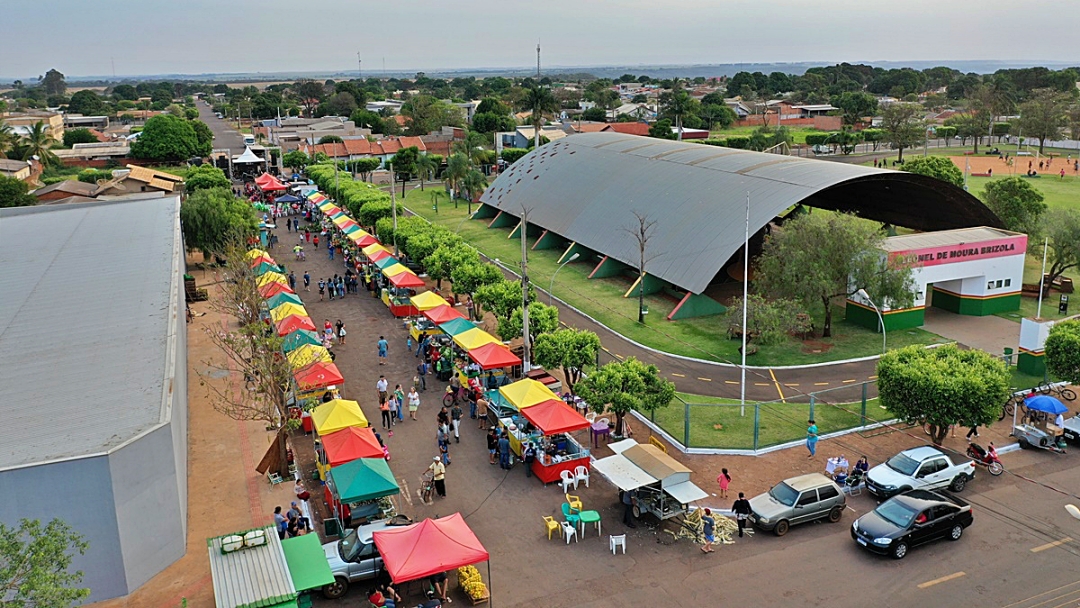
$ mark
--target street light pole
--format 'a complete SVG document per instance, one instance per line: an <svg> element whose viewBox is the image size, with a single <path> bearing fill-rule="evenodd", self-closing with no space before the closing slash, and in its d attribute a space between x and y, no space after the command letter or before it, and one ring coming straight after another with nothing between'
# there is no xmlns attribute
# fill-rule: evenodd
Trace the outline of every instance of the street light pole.
<svg viewBox="0 0 1080 608"><path fill-rule="evenodd" d="M886 333L882 313L878 307L869 296L865 290L861 288L855 294L865 299L874 309L878 316L883 338L882 354L884 355L886 351Z"/></svg>
<svg viewBox="0 0 1080 608"><path fill-rule="evenodd" d="M556 270L553 274L550 282L549 283L549 288L548 292L549 296L549 307L552 303L552 290L555 277L560 270L566 265L574 261L580 257L580 253L575 253L563 263L558 266Z"/></svg>
<svg viewBox="0 0 1080 608"><path fill-rule="evenodd" d="M397 223L396 202L394 178L395 175L393 169L392 162L388 162L388 166L391 178L392 215L393 227L393 233L392 237L394 249L394 254L395 258L399 256L399 253L397 241Z"/></svg>
<svg viewBox="0 0 1080 608"><path fill-rule="evenodd" d="M528 287L529 283L527 275L527 238L528 210L523 207L522 212L519 237L521 241L522 256L521 261L521 274L522 296L523 309L522 313L523 333L523 371L527 373L531 370L530 336L529 329L528 302Z"/></svg>

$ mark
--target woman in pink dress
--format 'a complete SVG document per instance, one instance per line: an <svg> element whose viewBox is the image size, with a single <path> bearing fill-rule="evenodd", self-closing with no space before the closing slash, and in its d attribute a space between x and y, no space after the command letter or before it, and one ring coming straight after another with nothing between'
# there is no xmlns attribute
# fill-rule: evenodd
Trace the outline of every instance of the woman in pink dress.
<svg viewBox="0 0 1080 608"><path fill-rule="evenodd" d="M722 468L721 472L717 479L720 489L720 498L727 498L727 493L731 478L726 468Z"/></svg>

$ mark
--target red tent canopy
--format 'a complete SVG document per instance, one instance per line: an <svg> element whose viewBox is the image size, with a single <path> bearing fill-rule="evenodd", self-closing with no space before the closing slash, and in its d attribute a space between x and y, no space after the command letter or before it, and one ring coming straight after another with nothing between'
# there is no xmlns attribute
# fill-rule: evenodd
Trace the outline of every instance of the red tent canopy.
<svg viewBox="0 0 1080 608"><path fill-rule="evenodd" d="M384 258L393 256L390 252L383 250L377 250L367 257L373 262L378 261ZM370 238L372 241L366 244L362 244L363 240L357 243L359 247L366 247L372 244L378 243L379 242L370 235L364 238Z"/></svg>
<svg viewBox="0 0 1080 608"><path fill-rule="evenodd" d="M489 554L466 523L459 512L439 519L427 519L413 525L373 532L373 540L394 583L399 583L419 579L460 567L489 560Z"/></svg>
<svg viewBox="0 0 1080 608"><path fill-rule="evenodd" d="M364 236L357 240L355 242L358 247L363 248L379 242L375 237L369 234L365 234ZM371 259L377 259L372 257Z"/></svg>
<svg viewBox="0 0 1080 608"><path fill-rule="evenodd" d="M390 283L399 288L418 287L422 287L425 285L424 281L414 274L410 272L403 272L389 278Z"/></svg>
<svg viewBox="0 0 1080 608"><path fill-rule="evenodd" d="M254 268L258 267L261 263L269 263L275 265L277 264L272 258L265 255L262 255L255 258L250 261L250 268Z"/></svg>
<svg viewBox="0 0 1080 608"><path fill-rule="evenodd" d="M328 463L332 468L360 458L384 458L384 452L373 431L370 427L348 427L342 430L321 436Z"/></svg>
<svg viewBox="0 0 1080 608"><path fill-rule="evenodd" d="M296 372L294 377L301 390L305 391L343 384L344 380L338 368L333 363L317 362ZM380 457L382 457L382 453L380 449Z"/></svg>
<svg viewBox="0 0 1080 608"><path fill-rule="evenodd" d="M286 285L271 281L260 287L258 287L258 292L263 299L268 299L280 293L296 294L293 290Z"/></svg>
<svg viewBox="0 0 1080 608"><path fill-rule="evenodd" d="M509 367L519 365L522 363L521 359L512 353L506 346L496 343L490 343L478 348L468 351L468 356L485 370Z"/></svg>
<svg viewBox="0 0 1080 608"><path fill-rule="evenodd" d="M262 191L279 191L286 190L288 186L286 186L276 178L268 173L264 173L255 179L256 184Z"/></svg>
<svg viewBox="0 0 1080 608"><path fill-rule="evenodd" d="M423 315L435 323L440 324L459 318L463 319L466 317L453 307L448 305L443 305L424 311Z"/></svg>
<svg viewBox="0 0 1080 608"><path fill-rule="evenodd" d="M556 400L548 400L520 410L522 415L546 435L572 432L589 426L589 422L579 413L562 401Z"/></svg>
<svg viewBox="0 0 1080 608"><path fill-rule="evenodd" d="M295 331L300 330L318 331L314 324L309 317L294 314L286 317L277 323L276 328L279 336L285 336Z"/></svg>

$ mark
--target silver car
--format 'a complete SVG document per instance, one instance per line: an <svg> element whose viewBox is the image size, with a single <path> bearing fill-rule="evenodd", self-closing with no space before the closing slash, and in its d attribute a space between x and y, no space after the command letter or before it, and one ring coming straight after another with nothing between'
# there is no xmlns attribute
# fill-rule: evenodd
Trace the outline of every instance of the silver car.
<svg viewBox="0 0 1080 608"><path fill-rule="evenodd" d="M812 473L788 479L778 484L765 493L750 499L751 512L749 519L754 526L765 531L772 531L778 536L782 536L788 532L790 526L824 518L835 524L841 519L846 503L846 496L840 487L831 479L819 473Z"/></svg>
<svg viewBox="0 0 1080 608"><path fill-rule="evenodd" d="M345 595L350 583L376 578L383 567L382 559L373 541L373 533L388 528L386 522L377 522L349 530L341 540L328 543L322 546L329 565L336 581L325 586L322 591L324 596L330 599L335 599Z"/></svg>

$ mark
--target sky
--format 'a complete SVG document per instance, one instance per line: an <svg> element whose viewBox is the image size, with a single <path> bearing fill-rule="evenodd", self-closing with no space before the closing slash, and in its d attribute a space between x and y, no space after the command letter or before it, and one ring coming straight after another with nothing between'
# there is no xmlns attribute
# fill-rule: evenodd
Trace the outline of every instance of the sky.
<svg viewBox="0 0 1080 608"><path fill-rule="evenodd" d="M365 75L388 71L534 66L536 41L540 41L545 66L709 64L748 62L982 60L1078 61L1080 54L1075 42L1080 26L1080 13L1073 0L981 0L977 2L945 2L938 0L306 0L35 0L4 3L4 33L0 38L0 78L38 76L53 67L70 76L230 73L357 70L360 51Z"/></svg>

